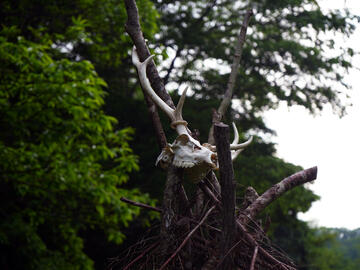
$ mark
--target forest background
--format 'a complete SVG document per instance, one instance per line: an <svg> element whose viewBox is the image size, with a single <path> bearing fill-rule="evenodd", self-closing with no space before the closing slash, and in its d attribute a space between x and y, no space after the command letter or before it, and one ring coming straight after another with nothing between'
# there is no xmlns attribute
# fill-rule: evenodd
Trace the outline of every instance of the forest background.
<svg viewBox="0 0 360 270"><path fill-rule="evenodd" d="M104 269L110 265L115 269L121 269L121 259L126 249L143 237L150 237L155 234L159 224L158 216L120 202L121 197L153 205L160 205L165 176L154 164L159 151L133 65L129 56L133 44L123 28L127 17L123 1L108 0L46 1L5 1L0 2L0 129L0 269ZM252 185L260 194L273 184L302 168L277 157L275 145L268 138L275 134L263 120L264 112L278 107L281 101L289 106L300 105L315 114L329 104L338 116L345 115L346 107L343 98L351 87L343 77L351 67L355 49L337 45L327 34L335 32L346 37L351 36L358 21L357 17L344 10L324 13L315 0L191 1L158 1L138 0L142 28L168 91L177 99L179 89L189 84L193 93L187 98L184 115L192 127L198 130L202 141L206 141L211 121L211 109L217 108L228 79L235 43L246 9L250 7L255 11L250 23L234 94L233 109L225 116L225 122L235 122L244 138L250 134L255 135L254 143L243 153L234 164L239 200L247 186ZM307 187L298 187L274 203L263 216L272 216L268 234L276 245L287 252L297 263L300 269L358 269L360 262L360 230L315 228L298 218L298 214L306 212L319 197ZM164 117L166 133L175 136ZM327 53L335 47L342 52L335 56ZM189 183L186 187L191 194L193 186Z"/></svg>

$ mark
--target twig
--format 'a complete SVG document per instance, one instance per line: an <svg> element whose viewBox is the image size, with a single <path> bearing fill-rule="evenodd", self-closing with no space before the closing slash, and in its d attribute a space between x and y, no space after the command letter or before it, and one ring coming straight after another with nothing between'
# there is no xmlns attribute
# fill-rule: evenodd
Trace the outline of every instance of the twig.
<svg viewBox="0 0 360 270"><path fill-rule="evenodd" d="M120 200L126 203L136 206L150 210L158 212L162 213L162 209L155 207L145 204L133 201L128 199L124 197L121 197Z"/></svg>
<svg viewBox="0 0 360 270"><path fill-rule="evenodd" d="M200 181L199 186L203 192L207 195L215 202L220 205L221 204L219 200L217 199L215 195L205 184L206 183L201 182Z"/></svg>
<svg viewBox="0 0 360 270"><path fill-rule="evenodd" d="M315 180L317 176L317 166L298 172L284 179L280 182L276 184L266 191L244 210L242 214L238 219L242 220L242 223L245 224L256 217L256 216L272 202L278 198L284 193L299 185Z"/></svg>
<svg viewBox="0 0 360 270"><path fill-rule="evenodd" d="M221 259L217 265L216 269L219 269L219 267L223 262L226 257L230 254L231 254L232 251L241 243L243 243L243 241L241 240L239 241L231 247L232 248L228 250L228 251L222 259L221 257Z"/></svg>
<svg viewBox="0 0 360 270"><path fill-rule="evenodd" d="M255 247L251 263L250 268L250 270L254 270L255 263L258 251L258 246L255 246Z"/></svg>
<svg viewBox="0 0 360 270"><path fill-rule="evenodd" d="M181 244L176 250L168 259L161 267L160 270L164 269L168 264L177 254L183 247L190 238L196 231L204 222L209 215L215 208L217 206L212 206L206 213L204 216L198 224L186 237Z"/></svg>
<svg viewBox="0 0 360 270"><path fill-rule="evenodd" d="M227 89L225 93L224 98L221 103L219 108L218 109L218 113L220 114L221 118L225 113L231 101L236 78L242 54L243 48L243 46L245 42L246 33L249 23L250 19L253 14L252 10L250 8L246 13L244 20L237 42L232 66L231 68L231 72L227 86Z"/></svg>
<svg viewBox="0 0 360 270"><path fill-rule="evenodd" d="M253 12L250 8L246 13L236 44L235 53L234 52L233 62L231 67L231 71L228 82L226 91L225 92L224 97L217 111L214 111L213 116L213 123L210 129L208 141L210 144L214 144L214 133L213 135L214 123L220 122L232 100L233 92L241 58L246 36L246 32L249 24L250 19L253 14Z"/></svg>
<svg viewBox="0 0 360 270"><path fill-rule="evenodd" d="M126 266L123 270L125 270L129 269L132 265L138 261L146 254L156 246L160 243L157 242L153 244L145 250L138 256Z"/></svg>
<svg viewBox="0 0 360 270"><path fill-rule="evenodd" d="M238 221L236 223L238 228L241 230L246 240L255 247L256 246L258 246L259 252L274 265L279 265L280 269L287 270L296 270L295 268L286 264L281 262L271 255L264 249L258 245L257 241L250 235L242 224Z"/></svg>

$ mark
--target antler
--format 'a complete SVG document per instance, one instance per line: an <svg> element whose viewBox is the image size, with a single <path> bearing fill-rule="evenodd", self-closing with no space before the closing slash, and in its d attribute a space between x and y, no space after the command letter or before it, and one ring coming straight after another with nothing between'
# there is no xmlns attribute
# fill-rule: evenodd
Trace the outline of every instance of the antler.
<svg viewBox="0 0 360 270"><path fill-rule="evenodd" d="M184 134L188 135L192 138L187 128L187 123L182 117L182 110L186 95L188 87L186 87L182 94L180 99L175 110L165 103L155 92L152 88L150 83L146 75L146 69L148 64L155 55L150 55L144 62L140 62L135 46L134 45L132 55L132 60L133 64L137 67L140 81L143 88L146 92L159 107L162 110L168 115L171 120L171 127L175 129L179 135Z"/></svg>
<svg viewBox="0 0 360 270"><path fill-rule="evenodd" d="M233 160L237 157L239 153L251 143L253 139L253 136L250 137L246 142L239 144L238 145L239 138L239 134L235 124L233 122L232 124L234 131L234 139L232 143L230 145L230 150L232 150L232 154ZM215 152L216 152L216 146L212 145L210 145L210 149Z"/></svg>
<svg viewBox="0 0 360 270"><path fill-rule="evenodd" d="M204 178L209 170L217 168L217 161L216 146L205 144L201 145L200 142L193 138L187 126L188 123L182 118L182 110L188 88L186 87L182 94L175 110L172 108L161 99L155 92L151 86L146 74L147 66L153 57L153 55L149 56L144 62L140 62L135 46L134 45L132 53L132 62L137 68L140 81L143 89L151 98L157 106L167 114L171 121L171 127L176 130L179 135L173 143L166 146L157 159L156 164L160 163L161 166L166 166L170 163L177 167L186 168L194 181L199 181ZM233 124L234 132L235 134L233 143L230 146L232 157L234 160L240 152L248 145L252 142L252 137L246 142L238 145L239 137L235 124Z"/></svg>

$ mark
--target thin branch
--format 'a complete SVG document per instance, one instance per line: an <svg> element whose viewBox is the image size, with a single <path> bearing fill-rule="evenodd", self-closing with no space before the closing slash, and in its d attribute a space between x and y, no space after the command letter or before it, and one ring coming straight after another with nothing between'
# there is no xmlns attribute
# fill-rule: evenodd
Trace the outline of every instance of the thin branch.
<svg viewBox="0 0 360 270"><path fill-rule="evenodd" d="M163 80L165 85L167 84L170 77L170 75L172 71L174 68L176 59L179 57L182 51L182 49L178 48L178 50L177 50L175 55L167 71L167 73L164 78Z"/></svg>
<svg viewBox="0 0 360 270"><path fill-rule="evenodd" d="M224 98L221 103L219 109L218 107L218 112L221 116L222 117L225 113L228 107L231 102L233 91L235 84L236 79L241 58L244 44L245 43L246 33L249 23L250 19L253 14L252 10L250 9L246 12L243 24L241 28L240 34L239 34L236 46L233 62L231 69L231 72L227 86L227 89L225 93Z"/></svg>
<svg viewBox="0 0 360 270"><path fill-rule="evenodd" d="M215 202L220 205L221 204L220 202L215 195L205 184L206 183L200 182L199 185L200 189Z"/></svg>
<svg viewBox="0 0 360 270"><path fill-rule="evenodd" d="M213 124L210 129L208 141L210 144L214 144L214 137L213 133L214 123L220 122L232 100L233 92L241 58L246 36L246 32L249 24L250 19L253 14L253 12L250 8L246 13L236 44L235 53L234 52L233 62L231 67L231 71L228 82L226 91L225 92L224 97L217 111L213 113Z"/></svg>
<svg viewBox="0 0 360 270"><path fill-rule="evenodd" d="M162 213L162 209L145 204L133 201L128 199L124 197L121 197L120 200L124 202L135 206L140 207L145 209L154 211Z"/></svg>
<svg viewBox="0 0 360 270"><path fill-rule="evenodd" d="M156 247L160 243L156 242L146 249L138 256L126 266L123 270L131 269L129 268L138 261L151 250Z"/></svg>
<svg viewBox="0 0 360 270"><path fill-rule="evenodd" d="M273 186L265 192L259 197L243 211L243 215L238 218L244 222L241 222L245 224L254 218L272 202L288 191L295 187L311 181L315 180L317 176L317 166L298 172L286 178Z"/></svg>
<svg viewBox="0 0 360 270"><path fill-rule="evenodd" d="M137 51L140 61L144 61L150 54L149 50L146 44L140 27L138 10L136 4L134 0L124 0L128 16L128 19L125 26L126 31L129 35L133 41ZM157 109L154 103L148 95L143 91L152 123L155 130L157 140L160 148L166 147L167 143L166 137L159 117ZM148 65L147 74L150 82L156 92L170 107L175 108L170 96L166 91L163 83L158 73L153 61Z"/></svg>
<svg viewBox="0 0 360 270"><path fill-rule="evenodd" d="M168 264L177 254L183 247L186 243L196 231L204 222L209 215L215 208L216 206L214 205L209 209L201 220L198 224L187 236L183 241L179 247L176 250L168 259L161 267L160 270L164 269Z"/></svg>
<svg viewBox="0 0 360 270"><path fill-rule="evenodd" d="M136 5L135 0L124 0L126 9L128 15L128 19L125 25L126 32L128 33L133 41L137 51L140 61L142 62L151 55L150 53L142 33L139 21L139 17L138 10ZM153 88L160 98L171 107L174 109L175 107L172 100L170 96L165 89L162 80L159 75L155 65L151 60L148 66L147 73L149 80Z"/></svg>
<svg viewBox="0 0 360 270"><path fill-rule="evenodd" d="M254 250L254 251L250 267L250 270L254 270L256 259L258 251L258 246L256 246Z"/></svg>
<svg viewBox="0 0 360 270"><path fill-rule="evenodd" d="M236 223L238 228L241 230L246 240L255 247L255 246L259 246L259 247L258 248L260 253L274 265L277 265L281 268L279 269L288 270L296 270L296 268L292 266L290 266L278 260L266 251L264 248L260 247L255 239L250 235L242 224L238 221Z"/></svg>

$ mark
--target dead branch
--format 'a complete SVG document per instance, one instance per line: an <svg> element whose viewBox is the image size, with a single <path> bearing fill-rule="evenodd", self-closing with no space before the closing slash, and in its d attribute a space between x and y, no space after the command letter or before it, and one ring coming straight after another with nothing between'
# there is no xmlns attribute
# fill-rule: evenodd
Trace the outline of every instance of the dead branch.
<svg viewBox="0 0 360 270"><path fill-rule="evenodd" d="M270 254L263 248L258 245L257 241L249 234L243 225L238 220L236 223L238 228L240 229L243 234L244 238L254 247L259 246L259 248L258 248L260 253L268 260L274 265L278 266L280 268L278 269L287 270L296 270L296 268L288 265L278 260Z"/></svg>
<svg viewBox="0 0 360 270"><path fill-rule="evenodd" d="M254 253L252 259L250 267L250 270L254 270L255 263L258 251L258 247L257 245L254 249Z"/></svg>
<svg viewBox="0 0 360 270"><path fill-rule="evenodd" d="M139 207L150 210L158 212L162 213L162 209L145 204L133 201L128 199L124 197L121 197L120 200L126 203Z"/></svg>
<svg viewBox="0 0 360 270"><path fill-rule="evenodd" d="M213 111L213 123L210 129L208 141L210 144L214 144L214 139L213 135L214 123L220 122L226 111L231 102L236 79L242 54L243 48L245 42L246 34L250 19L253 14L253 12L250 8L246 13L236 44L235 51L231 68L231 72L229 78L226 91L225 92L224 97L217 111Z"/></svg>
<svg viewBox="0 0 360 270"><path fill-rule="evenodd" d="M123 270L131 269L129 268L138 261L150 251L158 245L160 244L157 242L156 242L146 249L138 256L126 266L125 267Z"/></svg>
<svg viewBox="0 0 360 270"><path fill-rule="evenodd" d="M311 181L315 180L317 176L317 167L314 167L298 172L286 178L280 182L276 184L266 191L244 210L242 214L238 219L243 220L243 223L247 223L251 220L255 219L256 216L263 210L272 202L288 191L295 187Z"/></svg>
<svg viewBox="0 0 360 270"><path fill-rule="evenodd" d="M204 222L209 215L215 208L215 206L212 206L206 213L204 216L198 224L186 237L181 244L176 250L168 259L161 267L160 270L164 269L168 264L177 254L183 247L186 243L196 231Z"/></svg>
<svg viewBox="0 0 360 270"><path fill-rule="evenodd" d="M124 0L128 16L128 19L125 25L126 32L129 34L135 45L141 62L150 56L150 53L144 39L142 31L140 26L138 10L136 5L135 0ZM170 96L165 89L163 82L159 75L155 65L152 59L148 66L147 73L149 80L155 91L162 100L171 107L175 108L174 104Z"/></svg>
<svg viewBox="0 0 360 270"><path fill-rule="evenodd" d="M222 210L223 224L223 228L222 241L220 245L222 253L223 263L223 269L232 269L232 263L231 256L224 257L233 244L235 232L235 201L236 197L235 190L235 185L230 148L229 133L229 126L222 123L218 123L214 125L214 135L216 143L216 147L218 155L219 165L220 180L221 190L221 199L223 211Z"/></svg>

